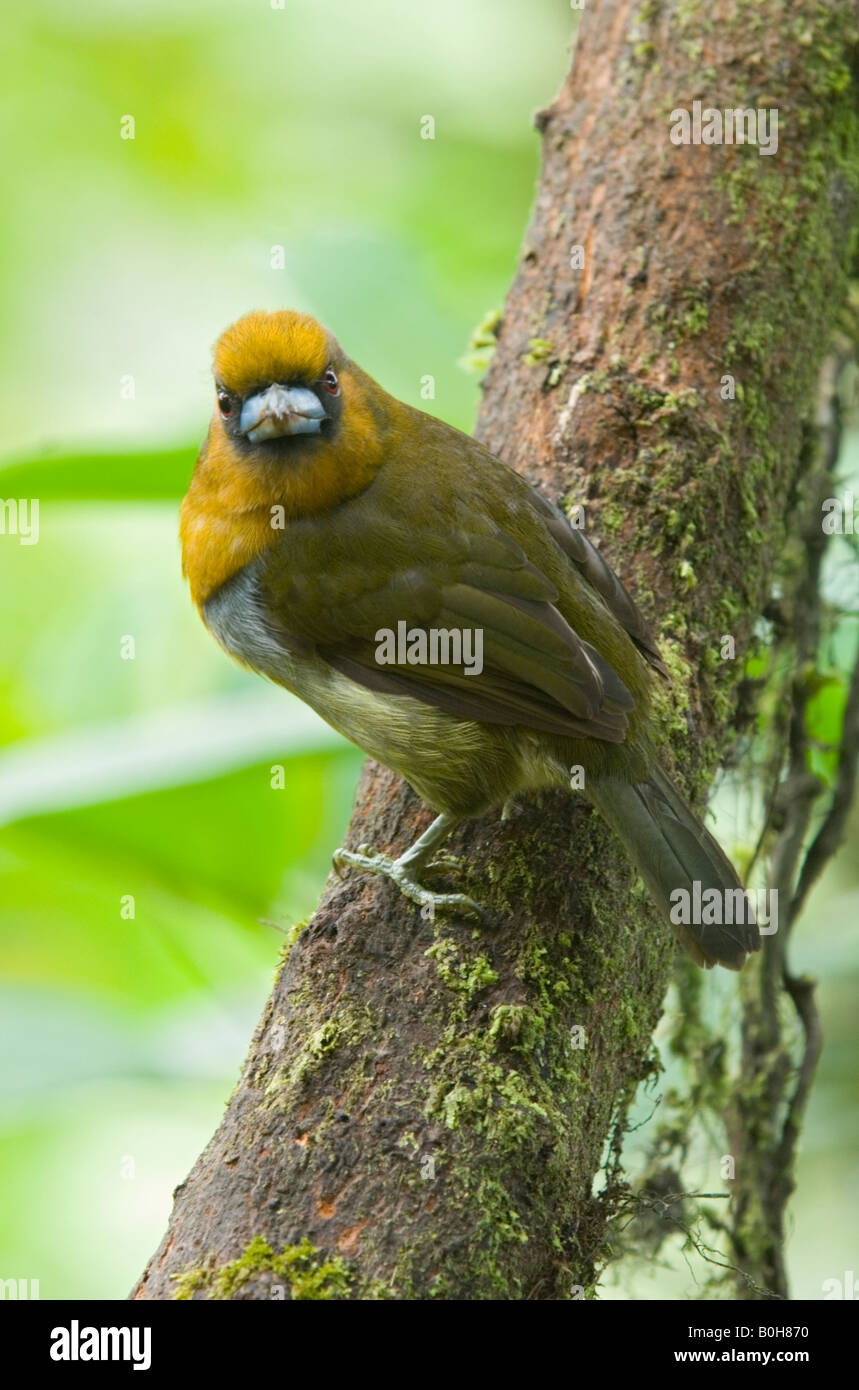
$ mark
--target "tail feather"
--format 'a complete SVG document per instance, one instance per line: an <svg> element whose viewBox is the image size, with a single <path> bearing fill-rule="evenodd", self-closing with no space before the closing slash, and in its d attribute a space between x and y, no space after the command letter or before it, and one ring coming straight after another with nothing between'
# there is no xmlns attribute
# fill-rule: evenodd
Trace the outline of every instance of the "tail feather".
<svg viewBox="0 0 859 1390"><path fill-rule="evenodd" d="M750 902L744 897L740 880L726 855L662 771L656 768L646 781L634 785L604 778L587 786L588 796L617 833L683 947L699 965L709 969L717 963L734 970L741 970L748 954L760 948L760 937ZM708 890L716 890L718 897L714 899ZM684 901L677 889L688 895Z"/></svg>

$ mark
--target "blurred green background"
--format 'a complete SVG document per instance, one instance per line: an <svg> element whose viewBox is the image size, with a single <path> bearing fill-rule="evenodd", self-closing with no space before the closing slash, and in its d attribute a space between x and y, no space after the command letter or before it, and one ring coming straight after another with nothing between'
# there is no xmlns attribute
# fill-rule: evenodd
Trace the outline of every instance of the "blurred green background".
<svg viewBox="0 0 859 1390"><path fill-rule="evenodd" d="M231 665L202 628L178 574L177 511L211 407L210 346L223 327L248 308L293 306L316 314L390 391L419 405L421 376L436 378L435 412L466 430L474 424L478 380L459 366L474 325L504 300L528 217L538 160L531 113L552 97L567 67L572 15L567 0L436 0L431 7L376 0L330 3L208 0L90 1L76 11L37 0L8 20L4 91L6 200L2 225L2 498L40 498L38 545L0 535L4 639L0 651L0 889L2 901L0 1136L0 1278L39 1278L41 1297L124 1297L161 1237L175 1187L217 1125L272 979L284 932L313 910L346 821L362 757L294 700ZM800 930L796 963L820 974L828 1044L803 1155L790 1259L797 1293L819 1298L821 1281L856 1265L856 922L859 886L855 855L843 855ZM689 1296L689 1277L681 1275L629 1280L610 1296ZM722 827L729 845L738 820L729 802ZM435 140L419 138L424 115L435 118ZM272 788L272 766L284 767L284 788ZM120 138L126 116L134 117L134 139Z"/></svg>

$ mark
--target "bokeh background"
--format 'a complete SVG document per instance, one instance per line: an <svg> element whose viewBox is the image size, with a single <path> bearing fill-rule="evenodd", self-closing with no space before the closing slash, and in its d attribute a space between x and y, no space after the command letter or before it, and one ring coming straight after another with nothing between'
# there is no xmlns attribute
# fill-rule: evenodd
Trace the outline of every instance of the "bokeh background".
<svg viewBox="0 0 859 1390"><path fill-rule="evenodd" d="M539 158L532 113L552 97L567 68L572 18L567 0L436 0L429 6L386 0L286 0L282 10L263 0L91 0L77 8L37 0L7 17L3 92L5 203L0 229L2 498L39 498L39 544L0 533L0 914L0 1279L38 1279L41 1297L124 1297L160 1238L176 1186L218 1123L289 933L313 911L347 818L362 757L294 700L233 666L201 628L178 573L177 511L211 408L210 347L223 327L248 308L293 306L316 314L390 391L419 406L424 375L436 378L435 412L465 430L474 424L479 377L463 365L474 326L503 303L526 225ZM822 1281L856 1266L859 1081L855 1064L859 831L854 821L851 848L841 855L799 929L795 964L818 973L828 1042L804 1143L789 1257L796 1294L820 1298ZM610 1297L694 1297L694 1282L681 1258L630 1273L608 1290ZM729 846L744 834L738 795L726 790L720 827ZM855 474L859 456L855 435L844 469ZM435 140L420 138L424 116L435 119Z"/></svg>

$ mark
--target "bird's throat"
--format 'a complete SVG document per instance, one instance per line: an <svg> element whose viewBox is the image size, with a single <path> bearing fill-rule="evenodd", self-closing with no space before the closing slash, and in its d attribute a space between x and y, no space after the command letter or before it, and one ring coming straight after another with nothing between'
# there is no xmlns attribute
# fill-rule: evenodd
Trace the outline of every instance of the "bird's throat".
<svg viewBox="0 0 859 1390"><path fill-rule="evenodd" d="M293 461L285 450L283 460L263 461L253 455L239 456L229 439L215 434L199 460L181 510L180 531L184 572L189 581L193 601L200 608L227 580L277 543L290 523L324 514L365 489L372 481L382 461L382 451L376 439L357 439L357 445L314 440L313 449L304 450L300 442Z"/></svg>

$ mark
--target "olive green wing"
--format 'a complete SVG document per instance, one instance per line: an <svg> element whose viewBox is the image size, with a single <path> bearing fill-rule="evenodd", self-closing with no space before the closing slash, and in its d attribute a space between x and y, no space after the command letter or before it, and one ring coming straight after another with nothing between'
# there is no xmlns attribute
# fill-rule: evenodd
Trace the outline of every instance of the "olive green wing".
<svg viewBox="0 0 859 1390"><path fill-rule="evenodd" d="M577 634L556 607L558 591L511 538L483 518L478 526L472 518L469 528L435 533L427 526L421 533L420 555L396 527L377 529L371 560L366 546L328 535L324 558L308 530L303 548L295 532L290 539L290 555L275 567L277 578L262 582L261 594L266 621L285 643L311 645L329 664L366 688L395 695L409 695L463 718L622 743L634 698L601 653ZM470 675L464 664L411 664L400 651L392 662L383 636L402 632L406 630L481 633L483 669Z"/></svg>
<svg viewBox="0 0 859 1390"><path fill-rule="evenodd" d="M577 571L600 596L613 616L629 635L651 666L667 677L669 673L662 659L655 641L642 614L621 581L602 556L581 530L573 526L559 510L533 489L529 489L531 503L540 516L549 534L575 566Z"/></svg>

